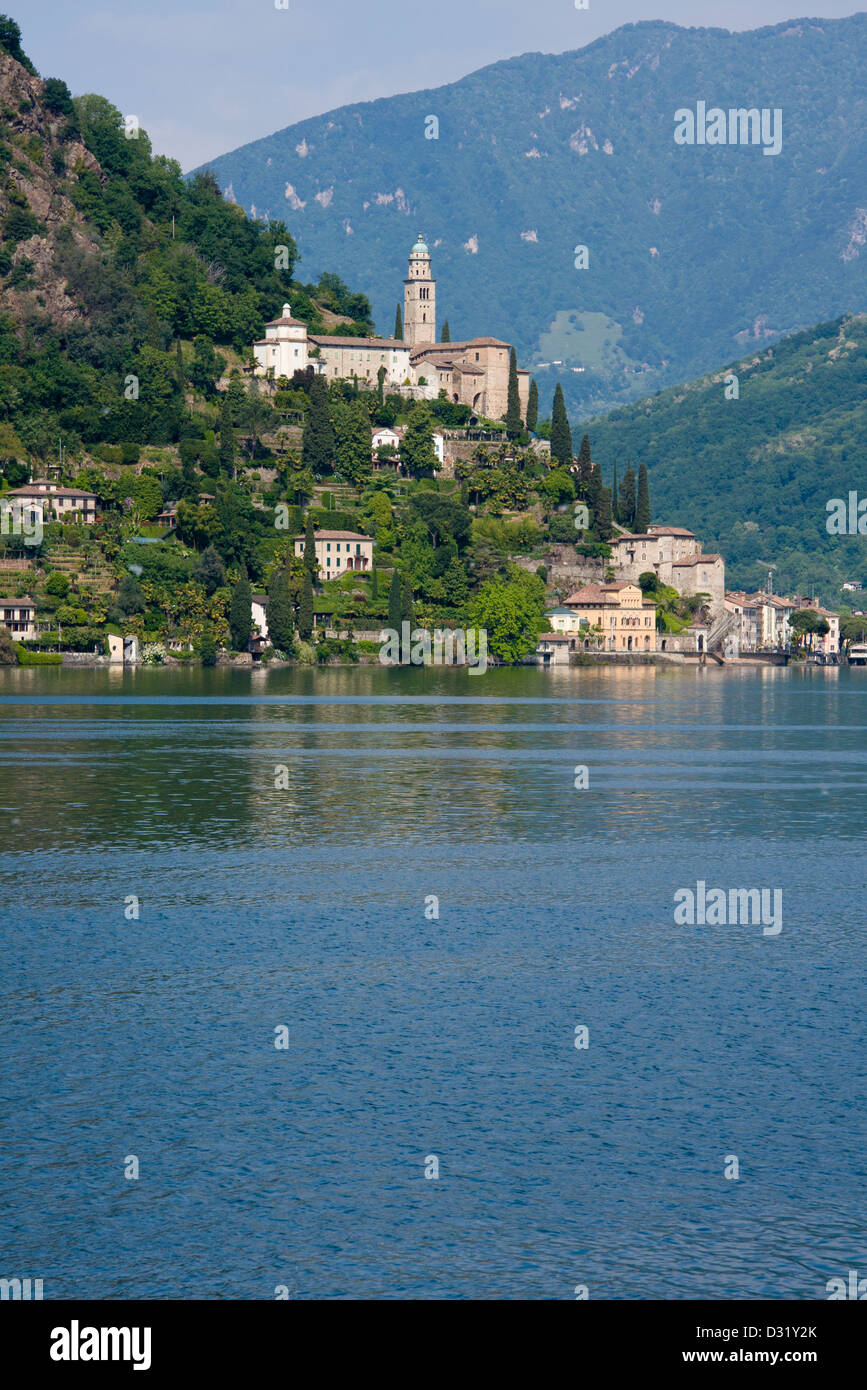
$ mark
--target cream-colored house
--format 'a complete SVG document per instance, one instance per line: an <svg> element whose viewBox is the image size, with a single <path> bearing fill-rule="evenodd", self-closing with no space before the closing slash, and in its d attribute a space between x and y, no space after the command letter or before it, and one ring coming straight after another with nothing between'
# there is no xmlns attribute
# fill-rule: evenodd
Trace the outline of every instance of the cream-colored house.
<svg viewBox="0 0 867 1390"><path fill-rule="evenodd" d="M371 537L347 531L314 531L315 556L319 567L319 577L323 579L334 579L349 571L368 571L372 569L374 541ZM304 552L305 536L295 537L295 556L302 556Z"/></svg>
<svg viewBox="0 0 867 1390"><path fill-rule="evenodd" d="M40 519L44 524L52 520L90 524L95 523L98 499L93 493L51 481L39 480L5 493L3 498L14 499L30 507L31 513L38 511Z"/></svg>
<svg viewBox="0 0 867 1390"><path fill-rule="evenodd" d="M37 634L35 621L36 605L30 597L21 598L0 600L0 626L5 626L12 635L13 639L19 641L35 638Z"/></svg>
<svg viewBox="0 0 867 1390"><path fill-rule="evenodd" d="M553 610L547 615L555 632L578 632L582 621L601 632L600 649L613 652L657 651L656 605L645 599L639 586L629 581L583 586L564 600L560 608ZM585 639L588 646L593 643L588 635Z"/></svg>

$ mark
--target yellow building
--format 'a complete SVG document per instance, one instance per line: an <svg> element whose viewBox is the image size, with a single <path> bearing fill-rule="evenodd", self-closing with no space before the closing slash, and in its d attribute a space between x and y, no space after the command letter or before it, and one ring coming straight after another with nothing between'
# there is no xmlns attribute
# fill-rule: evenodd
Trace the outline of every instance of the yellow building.
<svg viewBox="0 0 867 1390"><path fill-rule="evenodd" d="M554 632L578 632L582 621L587 623L591 631L584 634L585 646L598 645L599 650L615 652L653 652L657 651L656 605L645 599L639 586L628 582L616 582L599 585L587 585L576 591L563 601L563 605L547 614Z"/></svg>
<svg viewBox="0 0 867 1390"><path fill-rule="evenodd" d="M373 539L360 533L338 530L319 530L314 532L315 557L319 567L319 578L328 580L337 578L349 571L370 571L372 567L373 551ZM304 554L305 536L299 536L294 541L296 557Z"/></svg>

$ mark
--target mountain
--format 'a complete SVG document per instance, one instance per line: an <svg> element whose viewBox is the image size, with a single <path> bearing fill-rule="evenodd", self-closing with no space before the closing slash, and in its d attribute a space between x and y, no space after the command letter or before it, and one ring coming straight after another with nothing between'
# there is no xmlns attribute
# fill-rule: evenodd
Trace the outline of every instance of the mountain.
<svg viewBox="0 0 867 1390"><path fill-rule="evenodd" d="M593 457L608 482L615 456L621 479L628 460L648 465L655 520L689 527L701 538L705 551L721 551L727 560L727 587L754 589L764 584L769 563L776 563L775 592L808 593L814 585L826 603L839 604L841 583L851 579L867 581L865 537L829 535L827 502L857 489L866 498L864 459L867 442L867 315L832 321L786 338L685 387L672 388L587 424Z"/></svg>
<svg viewBox="0 0 867 1390"><path fill-rule="evenodd" d="M285 219L307 262L337 267L370 297L380 329L390 331L412 241L420 227L433 250L440 322L448 317L453 339L489 332L516 343L525 365L562 359L571 410L585 414L714 367L740 351L819 321L867 308L867 199L862 178L867 156L867 14L840 20L798 20L742 34L656 22L627 25L580 50L559 55L527 54L483 69L447 86L344 107L301 122L210 162L222 188L252 212ZM759 146L676 145L674 112L701 101L709 107L781 109L782 150L767 156ZM589 269L575 270L575 247L589 247ZM541 383L543 404L553 390L556 368Z"/></svg>
<svg viewBox="0 0 867 1390"><path fill-rule="evenodd" d="M319 332L371 331L369 303L333 273L323 273L317 285L303 285L292 278L298 250L284 224L255 221L222 196L211 175L185 180L176 161L154 156L145 130L127 130L124 118L104 97L88 94L73 99L63 79L41 78L21 48L18 25L0 14L0 474L16 476L30 461L53 462L60 435L69 460L80 458L84 447L99 443L166 444L195 431L185 395L187 385L214 401L214 384L230 361L214 345L244 354L290 295L294 313Z"/></svg>

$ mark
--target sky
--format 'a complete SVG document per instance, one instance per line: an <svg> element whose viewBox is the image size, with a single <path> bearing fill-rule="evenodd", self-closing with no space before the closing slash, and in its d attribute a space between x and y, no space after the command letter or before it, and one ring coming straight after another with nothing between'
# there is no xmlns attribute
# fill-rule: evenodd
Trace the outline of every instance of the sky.
<svg viewBox="0 0 867 1390"><path fill-rule="evenodd" d="M342 105L442 85L493 62L531 51L561 52L580 47L626 23L663 19L684 25L743 30L800 18L840 18L864 7L832 0L729 0L718 5L677 0L588 0L588 9L575 8L582 0L343 0L37 0L6 0L7 11L21 26L23 47L43 77L62 77L75 95L94 91L108 98L125 115L136 115L149 134L156 152L176 157L185 171L250 141Z"/></svg>

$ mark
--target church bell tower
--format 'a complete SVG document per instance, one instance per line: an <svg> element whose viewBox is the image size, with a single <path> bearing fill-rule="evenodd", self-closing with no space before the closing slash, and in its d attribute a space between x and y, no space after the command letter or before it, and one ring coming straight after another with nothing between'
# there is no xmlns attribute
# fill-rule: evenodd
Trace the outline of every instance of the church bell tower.
<svg viewBox="0 0 867 1390"><path fill-rule="evenodd" d="M409 261L409 277L405 280L403 325L405 342L411 347L415 345L436 342L436 282L431 276L431 261L429 249L419 232L417 241L411 251Z"/></svg>

